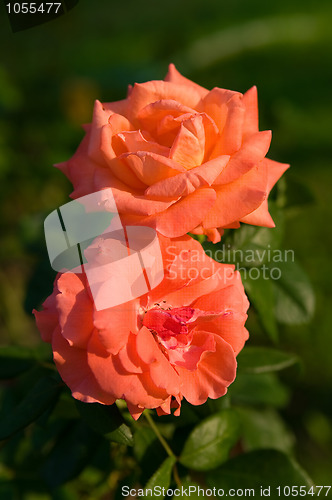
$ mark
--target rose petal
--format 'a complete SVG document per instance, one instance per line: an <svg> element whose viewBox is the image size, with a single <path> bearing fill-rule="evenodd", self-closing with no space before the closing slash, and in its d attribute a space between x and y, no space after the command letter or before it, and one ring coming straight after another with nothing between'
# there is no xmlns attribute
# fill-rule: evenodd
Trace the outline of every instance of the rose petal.
<svg viewBox="0 0 332 500"><path fill-rule="evenodd" d="M152 380L146 364L144 367L145 371L141 374L134 373L129 374L124 370L117 356L107 355L101 344L99 343L98 338L95 336L91 338L88 348L88 364L101 388L106 392L108 392L117 399L124 399L132 405L139 405L146 408L154 408L160 406L168 396L167 392L163 389L157 387Z"/></svg>
<svg viewBox="0 0 332 500"><path fill-rule="evenodd" d="M138 305L136 300L134 300L124 304L98 311L94 311L93 324L98 331L99 339L108 352L112 354L117 354L121 348L127 344L130 332L136 333L137 329L137 311Z"/></svg>
<svg viewBox="0 0 332 500"><path fill-rule="evenodd" d="M201 335L195 332L193 338L191 345L187 348L183 348L171 349L168 352L169 359L171 363L178 367L184 368L192 372L197 369L197 365L202 357L204 353L211 352L215 352L215 343L213 335Z"/></svg>
<svg viewBox="0 0 332 500"><path fill-rule="evenodd" d="M103 163L103 156L100 149L101 141L101 129L108 123L111 127L114 134L120 131L131 129L131 124L123 115L127 108L126 100L110 103L101 103L100 101L96 100L94 105L93 116L88 152L90 158L98 163Z"/></svg>
<svg viewBox="0 0 332 500"><path fill-rule="evenodd" d="M203 98L207 95L209 91L203 87L182 76L176 68L174 64L170 64L168 68L168 72L164 80L175 84L184 85L188 87L191 87L195 89L195 91L199 92L201 96L201 98Z"/></svg>
<svg viewBox="0 0 332 500"><path fill-rule="evenodd" d="M137 117L141 124L144 130L147 130L153 133L157 132L159 123L167 116L174 118L179 117L185 114L191 114L197 112L192 108L184 105L175 100L169 99L163 99L150 103L138 111Z"/></svg>
<svg viewBox="0 0 332 500"><path fill-rule="evenodd" d="M214 399L221 397L227 392L227 387L231 384L235 377L236 371L236 359L232 347L220 337L214 335L215 347L215 352L208 352L203 356L198 365L197 370L193 372L177 366L181 380L181 392L188 402L194 405L199 405L205 403L208 397ZM200 332L195 335L211 335L210 333Z"/></svg>
<svg viewBox="0 0 332 500"><path fill-rule="evenodd" d="M179 163L186 169L190 169L202 163L205 155L205 133L203 123L202 115L196 115L182 122L180 128L179 132L174 142L170 151L170 158Z"/></svg>
<svg viewBox="0 0 332 500"><path fill-rule="evenodd" d="M93 315L93 303L87 291L85 280L82 275L78 275L68 272L60 276L57 282L57 287L59 291L56 297L56 308L58 312L59 323L63 337L68 341L70 345L74 345L81 348L85 348L94 328L92 319Z"/></svg>
<svg viewBox="0 0 332 500"><path fill-rule="evenodd" d="M243 102L245 109L245 113L243 127L243 136L245 141L251 134L254 134L258 132L258 107L257 92L257 88L258 87L254 86L248 90L243 96Z"/></svg>
<svg viewBox="0 0 332 500"><path fill-rule="evenodd" d="M203 316L200 320L199 319L197 329L200 325L208 331L214 332L215 334L219 335L227 342L231 345L236 356L240 352L249 336L248 332L244 325L247 318L247 315L243 313L235 311L229 311L214 318L213 321L205 322Z"/></svg>
<svg viewBox="0 0 332 500"><path fill-rule="evenodd" d="M177 237L189 232L200 223L202 219L213 205L216 198L215 190L208 188L201 188L190 194L169 207L167 210L161 213L156 221L156 229L162 234L169 237Z"/></svg>
<svg viewBox="0 0 332 500"><path fill-rule="evenodd" d="M33 309L32 313L34 314L36 321L37 327L41 335L43 341L51 343L54 330L58 327L58 315L56 311L56 295L58 294L57 281L55 281L52 294L46 299L42 305L44 310L38 311Z"/></svg>
<svg viewBox="0 0 332 500"><path fill-rule="evenodd" d="M58 329L53 336L52 345L54 360L61 377L70 388L72 392L73 397L84 402L89 403L97 402L110 405L115 402L115 398L107 391L103 391L96 381L94 376L87 363L87 353L85 349L80 349L74 346L70 346L67 340L65 340Z"/></svg>
<svg viewBox="0 0 332 500"><path fill-rule="evenodd" d="M137 177L147 185L151 185L174 176L185 170L185 169L172 160L154 153L140 151L135 154L130 154L126 157L126 161L129 166ZM168 197L172 199L179 197L174 192L170 192Z"/></svg>
<svg viewBox="0 0 332 500"><path fill-rule="evenodd" d="M88 156L88 148L91 134L90 129L88 126L86 134L72 158L66 162L54 166L65 172L75 188L70 196L74 199L84 196L94 191L94 186L93 179L97 168L96 164L92 162Z"/></svg>
<svg viewBox="0 0 332 500"><path fill-rule="evenodd" d="M128 186L135 189L139 189L147 186L136 177L131 169L126 165L125 161L121 157L117 158L112 148L112 142L113 132L111 128L107 125L101 129L101 143L100 148L104 158L104 162L108 167L111 173Z"/></svg>
<svg viewBox="0 0 332 500"><path fill-rule="evenodd" d="M228 278L224 283L224 287L217 290L212 293L209 293L201 296L191 304L193 308L205 311L214 311L220 313L226 313L230 311L239 311L245 314L249 306L249 303L244 293L239 273L235 271L232 276L230 273Z"/></svg>
<svg viewBox="0 0 332 500"><path fill-rule="evenodd" d="M162 146L156 142L148 140L143 136L141 131L130 131L128 132L119 133L117 136L129 153L135 153L139 151L144 152L149 152L153 153L167 157L169 156L169 148Z"/></svg>
<svg viewBox="0 0 332 500"><path fill-rule="evenodd" d="M235 153L230 159L228 164L215 181L215 185L220 185L232 182L246 173L252 168L263 160L269 149L271 140L271 131L263 131L250 136L248 140L244 142L240 150Z"/></svg>
<svg viewBox="0 0 332 500"><path fill-rule="evenodd" d="M242 95L241 93L219 88L214 88L205 96L202 102L204 112L211 117L218 128L220 134L223 132L227 119L229 111L229 107L233 107L236 103L238 106L241 101Z"/></svg>
<svg viewBox="0 0 332 500"><path fill-rule="evenodd" d="M139 111L146 106L154 102L166 99L169 100L174 100L184 105L195 109L201 99L201 94L196 88L176 84L169 82L155 80L140 84L135 84L129 97L128 98L128 107L130 114L129 119L135 126L139 126L139 121L137 118Z"/></svg>
<svg viewBox="0 0 332 500"><path fill-rule="evenodd" d="M267 170L263 164L254 167L245 174L235 181L231 183L216 187L216 202L213 207L203 220L203 227L209 228L218 227L222 227L242 218L255 210L267 197Z"/></svg>
<svg viewBox="0 0 332 500"><path fill-rule="evenodd" d="M224 127L221 133L219 141L214 151L218 151L218 154L226 154L231 155L240 149L243 138L243 126L245 111L242 100L242 96L237 94L230 99L227 104L227 116ZM215 156L214 152L211 156Z"/></svg>
<svg viewBox="0 0 332 500"><path fill-rule="evenodd" d="M94 182L97 189L112 188L112 193L119 213L123 214L127 213L132 214L136 214L140 216L150 215L164 211L177 200L156 200L147 196L142 196L133 192L129 191L127 186L117 179L106 169L100 169L96 170L94 177ZM143 220L140 217L139 220Z"/></svg>
<svg viewBox="0 0 332 500"><path fill-rule="evenodd" d="M241 219L241 223L242 222L259 226L270 227L275 227L274 222L268 211L268 203L265 199L260 206L254 211ZM274 185L283 174L289 167L289 164L284 164L270 160L266 158L261 162L267 167L267 173L268 177L267 182L267 191L268 195Z"/></svg>
<svg viewBox="0 0 332 500"><path fill-rule="evenodd" d="M151 378L158 388L165 389L168 394L177 394L179 391L179 387L180 381L177 373L171 365L166 357L161 351L159 345L154 338L151 332L144 325L140 330L136 337L136 343L137 353L144 363L148 364L150 372Z"/></svg>
<svg viewBox="0 0 332 500"><path fill-rule="evenodd" d="M208 162L200 166L160 181L146 189L145 194L151 196L159 198L162 197L169 197L172 195L177 197L189 195L191 193L202 187L210 186L213 184L227 164L230 156L224 156Z"/></svg>

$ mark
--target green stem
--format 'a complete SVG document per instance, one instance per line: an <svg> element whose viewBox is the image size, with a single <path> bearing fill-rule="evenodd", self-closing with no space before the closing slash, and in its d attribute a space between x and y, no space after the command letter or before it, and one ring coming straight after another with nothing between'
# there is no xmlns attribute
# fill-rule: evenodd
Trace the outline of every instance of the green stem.
<svg viewBox="0 0 332 500"><path fill-rule="evenodd" d="M161 434L158 428L150 415L147 410L144 410L144 415L148 422L150 426L156 435L162 445L167 453L170 457L175 457L174 453L171 449L166 441Z"/></svg>
<svg viewBox="0 0 332 500"><path fill-rule="evenodd" d="M165 450L169 456L169 457L173 457L176 458L175 454L174 453L166 441L161 434L157 426L151 416L148 410L144 410L144 415L148 422L150 426L156 435ZM177 464L174 464L173 469L173 473L174 479L178 487L181 488L182 484L180 479L176 465Z"/></svg>

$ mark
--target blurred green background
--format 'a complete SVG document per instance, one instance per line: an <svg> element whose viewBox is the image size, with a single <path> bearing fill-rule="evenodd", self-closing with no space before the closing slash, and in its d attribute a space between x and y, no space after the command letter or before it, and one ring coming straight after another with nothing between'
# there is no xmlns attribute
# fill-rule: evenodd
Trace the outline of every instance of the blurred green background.
<svg viewBox="0 0 332 500"><path fill-rule="evenodd" d="M74 9L61 18L22 32L12 34L3 3L0 9L0 195L1 199L0 296L1 303L0 344L37 345L40 341L31 313L32 308L39 306L52 289L53 274L48 263L43 235L43 220L48 213L68 201L71 186L64 176L51 165L69 159L84 135L80 125L91 120L93 102L97 98L105 102L125 98L128 83L164 78L170 61L186 76L209 89L217 86L244 92L254 84L258 86L261 130L272 129L273 139L269 157L292 165L286 176L292 186L301 180L312 194L304 205L289 212L286 225L285 248L294 249L296 261L303 265L316 291L316 314L310 325L280 326L281 348L302 355L305 370L292 383L293 394L283 416L297 439L296 456L317 484L331 484L332 456L332 379L331 258L332 238L329 226L332 215L331 195L332 37L332 6L330 0L281 0L274 2L259 0L208 0L169 0L165 2L128 0L124 2L105 0L95 2L81 0ZM251 336L259 335L252 318ZM288 197L296 199L298 193L295 187Z"/></svg>

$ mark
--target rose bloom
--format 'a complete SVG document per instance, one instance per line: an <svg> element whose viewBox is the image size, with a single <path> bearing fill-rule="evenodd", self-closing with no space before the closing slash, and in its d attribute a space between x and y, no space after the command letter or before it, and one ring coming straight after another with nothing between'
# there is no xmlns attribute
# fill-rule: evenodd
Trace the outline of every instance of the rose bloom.
<svg viewBox="0 0 332 500"><path fill-rule="evenodd" d="M95 102L92 124L86 126L86 135L77 151L70 160L57 166L68 176L74 186L73 199L106 187L111 188L123 223L133 225L137 224L153 227L161 234L171 238L181 236L189 232L207 235L214 243L219 241L224 228L238 228L241 222L260 226L275 227L268 210L267 197L272 187L289 166L265 158L271 139L271 131L258 131L257 92L255 86L244 94L219 88L209 91L185 78L175 69L174 65L170 65L165 81L151 81L130 87L127 98L121 101L109 103Z"/></svg>
<svg viewBox="0 0 332 500"><path fill-rule="evenodd" d="M45 342L51 342L56 365L63 380L70 388L74 398L88 403L97 402L108 405L112 404L118 399L125 400L132 417L137 419L145 408L156 409L159 415L170 414L173 407L179 415L182 398L194 405L203 404L209 398L215 399L225 395L236 374L236 356L248 338L248 333L244 325L247 317L246 312L249 304L245 294L239 273L234 270L234 266L217 263L205 254L200 244L188 235L173 240L160 236L159 240L164 264L164 277L160 284L145 295L120 305L97 311L84 274L65 273L57 275L52 295L47 298L43 305L43 312L34 311L37 325Z"/></svg>

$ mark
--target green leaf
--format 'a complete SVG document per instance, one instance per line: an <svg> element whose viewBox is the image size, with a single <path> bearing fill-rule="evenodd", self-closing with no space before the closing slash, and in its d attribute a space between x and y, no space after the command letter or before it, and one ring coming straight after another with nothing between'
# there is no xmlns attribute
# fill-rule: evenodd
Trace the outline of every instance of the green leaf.
<svg viewBox="0 0 332 500"><path fill-rule="evenodd" d="M267 497L271 499L284 498L281 490L281 496L278 496L276 487L293 486L303 486L310 487L314 485L311 480L294 459L279 451L275 450L256 450L239 456L230 460L221 466L218 470L211 472L207 475L207 482L209 486L218 489L223 489L226 493L231 489L246 491L246 496L265 497L261 493L261 487L265 492ZM249 493L249 489L255 490L253 492Z"/></svg>
<svg viewBox="0 0 332 500"><path fill-rule="evenodd" d="M259 405L265 405L279 408L283 407L287 404L289 397L289 393L285 386L282 385L274 373L265 373L261 374L247 373L238 373L237 377L229 389L229 392L232 402L240 404Z"/></svg>
<svg viewBox="0 0 332 500"><path fill-rule="evenodd" d="M38 360L45 358L45 354L49 351L45 349L45 344L39 344L36 348L32 349L20 346L0 346L0 379L9 379L15 377L28 370L37 363Z"/></svg>
<svg viewBox="0 0 332 500"><path fill-rule="evenodd" d="M6 346L4 347L0 347L0 379L7 379L12 378L29 369L35 362L30 350L25 350L20 348L16 346Z"/></svg>
<svg viewBox="0 0 332 500"><path fill-rule="evenodd" d="M180 463L192 469L204 471L217 467L227 459L230 450L236 442L239 436L239 430L238 417L234 411L227 409L213 415L204 420L197 426L193 430L185 443L184 448L179 459Z"/></svg>
<svg viewBox="0 0 332 500"><path fill-rule="evenodd" d="M134 454L137 461L140 462L143 460L144 456L148 451L150 447L150 449L155 449L155 445L158 442L154 431L149 427L142 426L137 428L135 431Z"/></svg>
<svg viewBox="0 0 332 500"><path fill-rule="evenodd" d="M153 475L147 483L144 490L151 489L153 494L153 489L157 486L166 490L168 489L171 481L171 475L173 467L176 461L176 457L168 457L161 465ZM145 496L155 496L149 493Z"/></svg>
<svg viewBox="0 0 332 500"><path fill-rule="evenodd" d="M237 356L238 366L238 370L242 372L259 374L260 373L265 373L282 370L291 366L300 361L296 355L273 349L262 347L247 347Z"/></svg>
<svg viewBox="0 0 332 500"><path fill-rule="evenodd" d="M82 421L73 420L68 426L66 432L56 442L53 448L46 459L41 470L41 475L48 485L52 488L58 487L65 482L77 476L88 463L92 460L93 456L101 442L102 437L97 434L93 431Z"/></svg>
<svg viewBox="0 0 332 500"><path fill-rule="evenodd" d="M266 279L265 278L261 269L256 280L252 275L245 270L241 274L243 283L250 300L257 312L262 326L269 337L273 342L277 342L278 336L277 324L274 311L275 307L275 299L273 283L271 279Z"/></svg>
<svg viewBox="0 0 332 500"><path fill-rule="evenodd" d="M167 457L166 453L160 442L157 438L154 432L149 426L145 426L144 423L139 422L138 424L135 424L135 436L133 450L136 461L140 464L141 472L140 483L143 484L147 483L153 473L162 463Z"/></svg>
<svg viewBox="0 0 332 500"><path fill-rule="evenodd" d="M85 403L76 400L75 403L78 410L84 421L96 432L103 435L111 441L131 446L133 445L133 438L131 430L125 423L120 412L115 404L110 406L97 403Z"/></svg>
<svg viewBox="0 0 332 500"><path fill-rule="evenodd" d="M275 308L276 317L279 322L289 324L302 324L308 322L313 317L315 306L315 296L310 281L300 266L296 262L288 261L277 263L280 270L280 278L273 281L273 285L276 299Z"/></svg>
<svg viewBox="0 0 332 500"><path fill-rule="evenodd" d="M61 386L58 381L51 377L44 377L36 383L36 384L13 411L10 412L0 418L0 440L6 439L8 438L34 421L52 405L54 404L61 390Z"/></svg>
<svg viewBox="0 0 332 500"><path fill-rule="evenodd" d="M294 442L294 437L286 427L283 420L275 410L271 409L261 409L257 410L252 408L238 407L236 411L240 416L242 432L242 441L245 451L249 451L261 448L271 448L290 453L292 450Z"/></svg>

